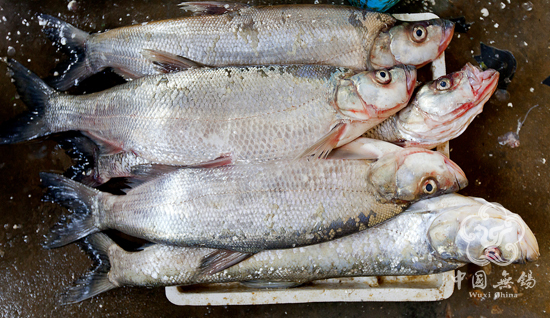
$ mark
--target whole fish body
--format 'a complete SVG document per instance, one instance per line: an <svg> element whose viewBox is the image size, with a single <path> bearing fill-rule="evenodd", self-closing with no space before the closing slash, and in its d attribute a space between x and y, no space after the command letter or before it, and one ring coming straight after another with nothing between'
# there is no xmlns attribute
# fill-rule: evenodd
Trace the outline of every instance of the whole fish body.
<svg viewBox="0 0 550 318"><path fill-rule="evenodd" d="M132 152L147 160L161 164L196 165L226 157L231 162L247 162L312 155L326 156L331 149L354 139L406 105L412 93L416 79L416 69L409 67L395 67L389 70L362 72L354 75L350 70L328 66L279 66L233 67L213 69L204 68L143 78L94 94L75 96L57 93L16 61L10 60L8 64L20 94L31 111L5 126L0 133L0 143L13 143L57 132L80 130L101 146L103 155L121 152Z"/></svg>
<svg viewBox="0 0 550 318"><path fill-rule="evenodd" d="M170 68L178 65L180 59L201 65L211 66L306 64L320 64L344 67L357 71L370 69L371 50L379 34L393 25L397 21L389 15L344 6L324 5L281 5L277 6L255 7L243 6L224 14L204 15L147 23L110 30L102 33L90 35L66 23L48 15L39 15L40 20L50 38L74 54L69 70L63 70L54 82L57 89L64 90L81 80L107 67L111 67L126 78L135 78L167 71L158 65ZM422 62L415 61L414 65L420 66L429 62L441 54L452 37L454 26L450 21L434 20L418 24L424 33L421 39L411 40L409 36L418 27L411 27L398 32L405 35L395 45L413 55L422 53ZM399 64L411 64L405 55L395 59L389 37L375 54L378 68L390 67ZM211 3L194 2L192 6L210 8ZM222 3L221 10L225 10Z"/></svg>
<svg viewBox="0 0 550 318"><path fill-rule="evenodd" d="M464 197L455 193L417 202L404 213L386 222L368 230L325 243L292 249L263 251L231 267L213 275L201 275L200 267L203 259L217 251L213 249L176 247L159 244L147 247L140 252L127 252L120 248L104 234L95 234L86 238L82 245L92 256L102 255L103 261L70 288L63 299L65 303L77 302L118 286L159 286L186 285L200 283L246 282L254 287L287 287L314 280L339 277L394 275L424 275L453 270L478 259L483 259L490 253L500 253L502 257L494 262L513 262L518 263L537 260L539 253L538 242L529 228L518 215L493 208L486 210L487 215L478 215L479 210L488 203L481 199ZM476 232L476 226L482 228L503 228L497 243L484 239L482 232ZM460 233L460 229L473 236L466 243Z"/></svg>
<svg viewBox="0 0 550 318"><path fill-rule="evenodd" d="M369 160L281 160L245 165L229 165L213 168L178 169L153 178L120 196L104 193L63 177L52 174L41 174L43 183L49 187L48 198L75 211L70 217L74 222L59 225L52 230L48 246L58 247L94 232L110 228L151 241L184 246L197 246L227 249L244 253L254 253L262 250L307 245L337 238L378 224L400 213L413 202L423 198L456 191L466 186L467 181L461 169L453 162L436 152L414 148L406 149L387 144L393 147L374 162Z"/></svg>
<svg viewBox="0 0 550 318"><path fill-rule="evenodd" d="M491 68L484 71L468 63L460 71L448 74L426 84L418 91L410 102L408 106L375 127L363 134L364 137L383 140L407 147L420 147L429 149L457 137L462 134L475 117L482 112L484 105L489 99L497 88L499 73ZM105 171L113 171L108 166Z"/></svg>

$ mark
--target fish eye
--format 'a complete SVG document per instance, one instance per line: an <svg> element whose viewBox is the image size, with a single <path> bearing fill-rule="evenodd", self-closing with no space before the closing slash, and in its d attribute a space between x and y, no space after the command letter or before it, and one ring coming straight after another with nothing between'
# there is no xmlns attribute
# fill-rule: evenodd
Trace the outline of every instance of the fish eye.
<svg viewBox="0 0 550 318"><path fill-rule="evenodd" d="M417 25L413 27L412 34L412 38L414 42L420 43L426 40L427 36L427 32L426 28L422 25Z"/></svg>
<svg viewBox="0 0 550 318"><path fill-rule="evenodd" d="M451 80L448 78L441 78L437 83L437 89L441 91L447 90L451 88L452 84Z"/></svg>
<svg viewBox="0 0 550 318"><path fill-rule="evenodd" d="M391 83L391 76L389 72L385 70L378 70L380 71L376 71L375 76L376 81L381 84L388 84L390 81Z"/></svg>
<svg viewBox="0 0 550 318"><path fill-rule="evenodd" d="M436 181L432 179L428 179L423 183L422 190L424 193L425 194L432 194L436 192L438 187Z"/></svg>

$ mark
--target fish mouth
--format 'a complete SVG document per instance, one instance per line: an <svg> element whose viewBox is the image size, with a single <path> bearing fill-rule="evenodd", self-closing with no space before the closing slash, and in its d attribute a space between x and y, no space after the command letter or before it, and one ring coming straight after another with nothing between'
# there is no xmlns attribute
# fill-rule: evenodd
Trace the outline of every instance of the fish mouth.
<svg viewBox="0 0 550 318"><path fill-rule="evenodd" d="M455 24L451 21L447 20L442 20L443 24L443 36L440 43L438 53L438 57L447 48L451 41L453 37L454 33Z"/></svg>
<svg viewBox="0 0 550 318"><path fill-rule="evenodd" d="M464 124L469 123L469 120L482 111L482 107L490 98L496 89L498 84L499 74L496 70L490 69L483 71L479 68L474 66L470 63L467 63L461 70L467 77L473 93L475 100L469 102L464 104L451 112L452 118L447 120L447 123L462 117L464 120Z"/></svg>
<svg viewBox="0 0 550 318"><path fill-rule="evenodd" d="M445 157L445 162L447 169L452 173L450 174L454 175L455 181L450 190L454 192L455 192L464 188L468 185L468 180L464 172L456 163Z"/></svg>
<svg viewBox="0 0 550 318"><path fill-rule="evenodd" d="M413 90L415 89L417 82L417 75L416 68L415 66L407 65L403 65L403 68L405 72L406 77L406 81L408 96L412 96Z"/></svg>
<svg viewBox="0 0 550 318"><path fill-rule="evenodd" d="M525 232L523 237L519 243L521 254L522 257L515 262L517 263L525 263L525 261L533 261L537 260L540 255L538 243L533 233L528 226L524 222L523 226L525 227Z"/></svg>
<svg viewBox="0 0 550 318"><path fill-rule="evenodd" d="M474 66L470 63L467 63L462 69L468 77L469 82L472 87L474 94L478 100L486 100L493 94L497 87L499 76L499 72L495 71L497 70L489 69L483 71L479 68Z"/></svg>

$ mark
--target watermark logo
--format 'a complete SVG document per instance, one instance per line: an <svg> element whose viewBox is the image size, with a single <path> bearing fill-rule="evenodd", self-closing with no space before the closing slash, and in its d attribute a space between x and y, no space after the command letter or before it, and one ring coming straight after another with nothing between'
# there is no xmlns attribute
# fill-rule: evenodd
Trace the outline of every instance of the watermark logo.
<svg viewBox="0 0 550 318"><path fill-rule="evenodd" d="M505 266L510 264L520 256L519 243L523 238L526 230L524 223L518 215L512 213L498 204L491 203L487 202L481 207L476 215L471 215L465 218L462 222L459 230L459 234L464 241L468 243L466 253L469 260L473 263L479 266L484 266L491 262L501 266ZM508 234L517 232L517 239L513 242L509 242L505 244L504 248L512 253L512 257L505 261L501 256L499 248L506 237L509 239ZM495 212L501 214L504 221L498 225L492 226L488 228L479 221L483 221L491 219L489 211L494 215ZM484 255L477 256L473 254L474 246L483 246Z"/></svg>
<svg viewBox="0 0 550 318"><path fill-rule="evenodd" d="M502 278L498 281L496 285L493 285L493 288L498 288L499 290L506 289L510 289L514 283L512 282L512 278L506 270L505 269L502 273L503 278Z"/></svg>
<svg viewBox="0 0 550 318"><path fill-rule="evenodd" d="M488 280L485 271L479 270L472 275L472 291L469 292L470 297L481 300L507 298L517 298L522 295L518 291L518 286L526 290L533 288L536 284L536 280L533 278L531 269L528 272L522 271L520 277L516 280L505 270L502 271L501 276L496 284L488 284ZM455 280L459 291L462 287L462 282L466 277L466 273L459 270L457 270ZM494 290L485 291L487 287L491 288Z"/></svg>
<svg viewBox="0 0 550 318"><path fill-rule="evenodd" d="M473 275L472 280L472 287L475 288L485 289L487 286L487 277L485 271L481 270L479 270Z"/></svg>
<svg viewBox="0 0 550 318"><path fill-rule="evenodd" d="M522 271L521 275L517 281L520 285L522 287L529 289L534 287L536 283L536 281L532 276L532 272L530 269L527 275L526 272L524 272Z"/></svg>

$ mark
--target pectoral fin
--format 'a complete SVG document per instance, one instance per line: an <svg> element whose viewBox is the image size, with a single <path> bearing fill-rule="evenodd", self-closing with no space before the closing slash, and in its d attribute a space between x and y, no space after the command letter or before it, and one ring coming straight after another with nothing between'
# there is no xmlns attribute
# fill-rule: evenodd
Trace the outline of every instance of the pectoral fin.
<svg viewBox="0 0 550 318"><path fill-rule="evenodd" d="M93 132L87 131L82 131L82 135L83 134L91 139L98 145L99 149L99 154L102 155L111 155L124 151L122 145L106 139L101 136L98 135Z"/></svg>
<svg viewBox="0 0 550 318"><path fill-rule="evenodd" d="M328 133L313 145L297 157L299 158L305 158L310 157L322 159L327 158L330 152L335 148L339 141L341 136L345 132L347 124L340 122Z"/></svg>
<svg viewBox="0 0 550 318"><path fill-rule="evenodd" d="M211 275L224 270L252 256L252 253L247 253L225 250L218 250L206 256L202 261L199 267L199 269L196 275L199 276L207 275Z"/></svg>
<svg viewBox="0 0 550 318"><path fill-rule="evenodd" d="M198 63L184 57L163 51L150 49L144 49L140 52L143 56L157 66L159 70L164 73L176 72L186 70L190 68L205 67L205 65Z"/></svg>

